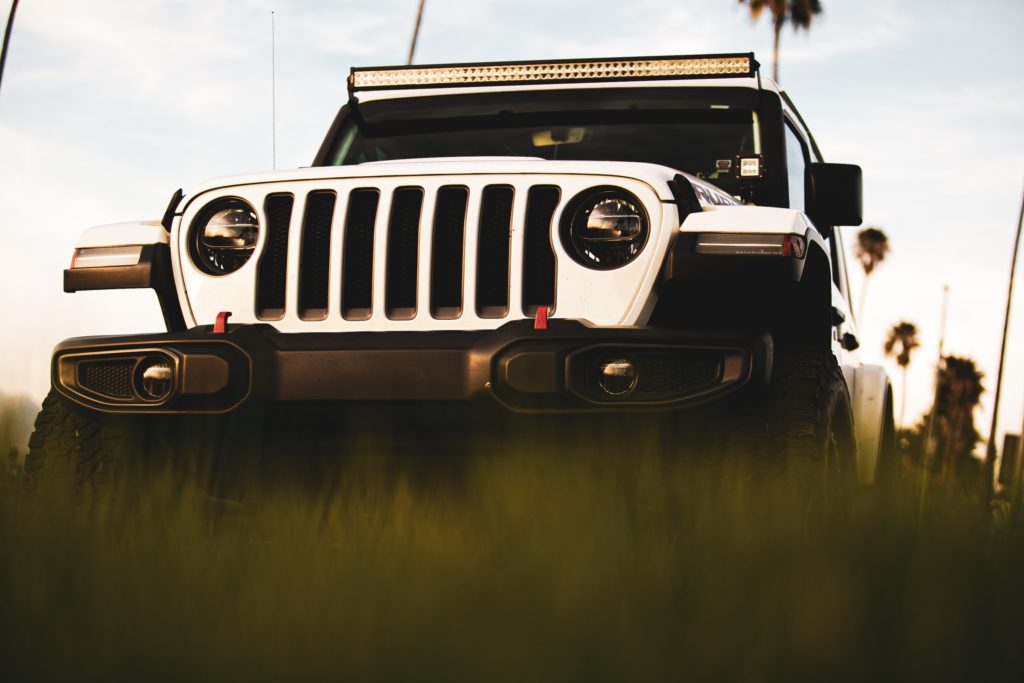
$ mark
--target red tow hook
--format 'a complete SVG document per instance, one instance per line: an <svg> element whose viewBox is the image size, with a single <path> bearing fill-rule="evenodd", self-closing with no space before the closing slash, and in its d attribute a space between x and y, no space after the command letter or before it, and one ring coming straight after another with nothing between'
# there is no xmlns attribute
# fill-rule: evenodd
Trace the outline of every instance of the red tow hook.
<svg viewBox="0 0 1024 683"><path fill-rule="evenodd" d="M536 311L534 322L534 330L544 330L548 329L548 308L545 306L539 306Z"/></svg>
<svg viewBox="0 0 1024 683"><path fill-rule="evenodd" d="M222 311L217 314L213 328L213 334L225 334L227 331L227 323L228 319L232 314L228 311Z"/></svg>

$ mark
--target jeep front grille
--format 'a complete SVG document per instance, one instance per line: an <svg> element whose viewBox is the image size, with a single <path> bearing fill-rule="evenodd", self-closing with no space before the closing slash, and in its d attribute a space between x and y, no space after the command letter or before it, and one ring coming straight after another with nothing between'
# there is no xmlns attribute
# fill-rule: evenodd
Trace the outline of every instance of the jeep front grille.
<svg viewBox="0 0 1024 683"><path fill-rule="evenodd" d="M538 307L547 306L554 317L586 320L595 325L643 324L650 310L648 294L656 284L657 272L678 226L676 212L667 211L652 186L638 178L582 173L512 172L430 174L430 163L403 166L352 167L353 177L329 177L320 169L292 173L292 177L220 187L199 194L186 207L177 232L180 296L192 325L211 325L220 311L230 311L232 324L266 323L286 332L473 330L497 328L508 322L534 316ZM557 225L566 202L592 187L617 184L641 199L651 218L651 239L639 258L622 268L600 272L570 258L559 239ZM224 196L246 201L259 215L261 232L254 257L236 272L215 277L195 266L188 253L189 232L204 207ZM509 169L547 168L546 162L509 162Z"/></svg>
<svg viewBox="0 0 1024 683"><path fill-rule="evenodd" d="M268 321L281 320L286 314L287 269L298 268L298 316L303 320L321 320L335 313L350 321L367 320L373 315L375 272L384 272L384 314L391 320L410 320L426 309L436 319L456 319L464 309L465 258L475 260L475 313L480 319L508 318L512 306L520 306L524 315L532 315L537 307L555 304L555 260L550 241L553 217L561 194L556 186L536 185L526 189L521 301L510 301L511 241L516 190L511 185L489 185L482 188L477 219L468 215L470 191L462 186L442 186L435 192L432 214L424 221L425 191L420 187L398 187L385 198L377 188L357 188L348 192L344 217L341 262L342 276L340 296L334 299L330 292L331 235L338 196L334 191L313 190L300 203L289 193L272 193L266 197L267 235L257 272L257 318ZM421 226L431 232L430 285L421 292L419 237ZM293 210L296 205L304 205L301 228L293 237L300 240L298 263L288 262L289 226L294 224ZM465 255L466 227L476 225L476 254ZM386 239L385 263L375 263L376 240ZM331 299L341 301L339 311L328 310ZM378 214L386 206L387 222L381 225ZM375 234L378 224L386 229L385 235Z"/></svg>

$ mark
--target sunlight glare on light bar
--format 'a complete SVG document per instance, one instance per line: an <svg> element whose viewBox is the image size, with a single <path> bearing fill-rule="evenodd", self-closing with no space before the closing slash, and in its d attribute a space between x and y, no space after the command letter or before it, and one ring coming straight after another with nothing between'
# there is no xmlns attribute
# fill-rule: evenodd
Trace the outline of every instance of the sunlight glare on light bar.
<svg viewBox="0 0 1024 683"><path fill-rule="evenodd" d="M751 58L745 56L649 59L495 65L460 65L414 68L353 70L350 85L355 89L410 87L429 85L452 85L612 79L647 79L725 75L746 75L751 73Z"/></svg>

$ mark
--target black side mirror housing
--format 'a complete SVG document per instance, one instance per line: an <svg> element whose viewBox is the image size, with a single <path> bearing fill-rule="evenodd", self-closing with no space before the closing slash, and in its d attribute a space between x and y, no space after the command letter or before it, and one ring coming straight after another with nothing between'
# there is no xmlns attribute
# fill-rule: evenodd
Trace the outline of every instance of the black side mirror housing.
<svg viewBox="0 0 1024 683"><path fill-rule="evenodd" d="M826 238L830 236L833 226L859 226L863 220L862 171L858 165L828 163L809 163L805 170L805 212L818 229Z"/></svg>

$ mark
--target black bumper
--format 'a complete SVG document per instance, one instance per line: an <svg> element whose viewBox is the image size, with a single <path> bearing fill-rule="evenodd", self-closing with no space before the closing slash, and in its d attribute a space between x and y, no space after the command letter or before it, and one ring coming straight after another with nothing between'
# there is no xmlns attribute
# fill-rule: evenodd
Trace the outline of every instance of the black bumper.
<svg viewBox="0 0 1024 683"><path fill-rule="evenodd" d="M224 334L213 334L209 326L181 333L68 339L55 348L52 365L52 384L66 399L102 412L175 414L221 413L279 402L483 402L520 412L666 410L709 401L751 386L764 386L771 372L772 346L770 337L702 334L651 328L598 328L570 320L551 320L547 329L535 330L530 320L511 322L496 330L466 332L280 333L268 325L234 325ZM609 396L597 382L600 367L609 360L627 360L636 370L635 388L621 396ZM157 357L174 368L173 387L162 399L146 398L139 386L141 369Z"/></svg>

